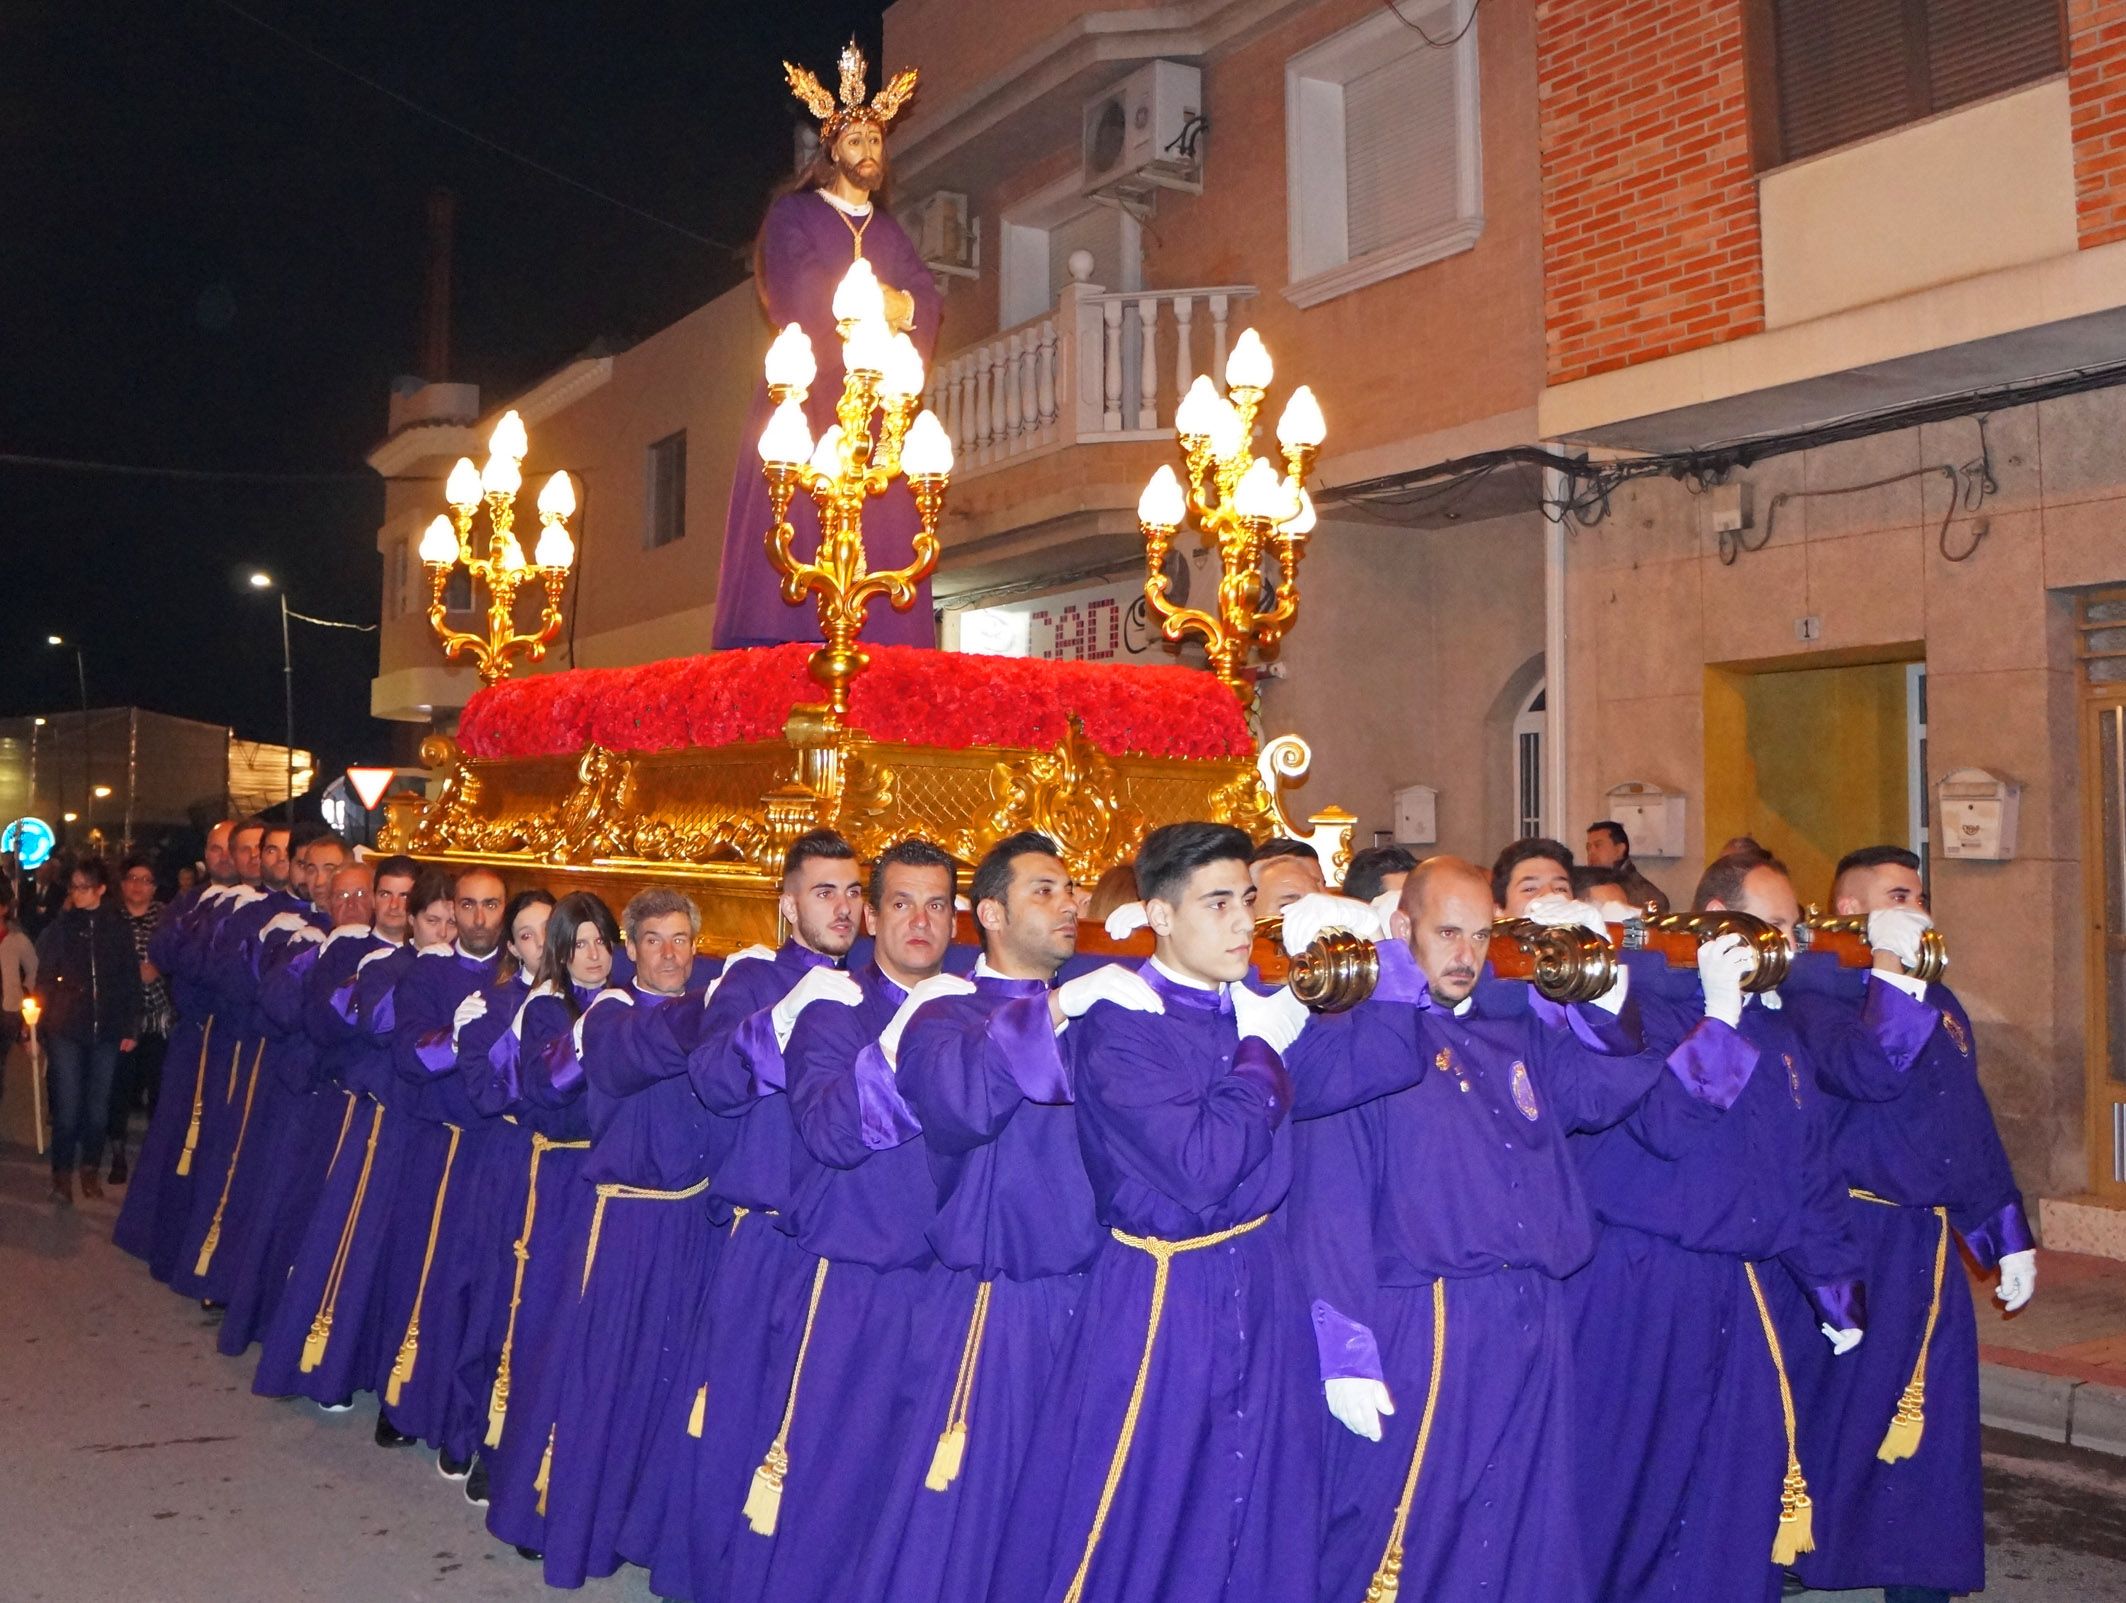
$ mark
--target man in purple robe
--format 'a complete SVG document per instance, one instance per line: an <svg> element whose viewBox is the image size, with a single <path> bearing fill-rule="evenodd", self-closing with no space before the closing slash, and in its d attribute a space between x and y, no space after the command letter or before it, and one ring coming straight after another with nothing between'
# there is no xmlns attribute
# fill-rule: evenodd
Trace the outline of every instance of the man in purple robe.
<svg viewBox="0 0 2126 1603"><path fill-rule="evenodd" d="M579 1295L559 1339L557 1385L545 1470L544 1564L548 1584L570 1587L612 1572L623 1562L622 1528L637 1502L661 1510L683 1456L685 1414L672 1406L700 1308L700 1288L712 1276L718 1239L704 1202L718 1130L687 1079L688 1054L697 1042L705 1011L690 990L700 918L695 903L676 891L653 887L629 900L621 924L635 973L630 988L603 990L576 1025L592 1134L582 1174L596 1192L580 1267Z"/></svg>
<svg viewBox="0 0 2126 1603"><path fill-rule="evenodd" d="M860 931L865 889L853 848L832 830L800 836L785 853L777 913L787 936L777 951L751 946L733 955L706 1001L687 1076L704 1106L715 1116L709 1217L723 1237L716 1277L704 1286L693 1351L685 1361L680 1394L686 1401L687 1441L668 1492L671 1506L655 1516L660 1546L644 1531L630 1529L626 1545L632 1556L651 1565L654 1588L664 1595L722 1599L734 1595L725 1578L737 1545L760 1542L741 1514L786 1400L817 1260L794 1240L792 1173L796 1140L789 1107L783 1050L802 1011L846 975L841 968Z"/></svg>
<svg viewBox="0 0 2126 1603"><path fill-rule="evenodd" d="M927 364L935 346L942 299L913 242L884 207L888 177L885 130L914 86L914 71L904 71L865 104L863 58L852 42L843 52L840 105L807 74L787 67L800 95L822 119L819 153L791 189L770 207L756 248L756 287L771 327L799 325L810 340L819 371L804 405L814 439L832 427L842 384L841 344L832 307L835 290L858 257L869 263L885 291L887 325L908 335ZM763 378L743 427L719 570L713 643L719 649L821 639L814 607L785 603L765 543L774 521L756 447L774 405ZM884 493L866 500L863 523L867 563L872 571L908 566L920 520L907 484L898 478ZM865 642L926 646L936 644L928 578L904 613L875 598L862 631ZM808 495L800 490L789 508L795 558L809 562L819 547L818 517Z"/></svg>
<svg viewBox="0 0 2126 1603"><path fill-rule="evenodd" d="M1340 1427L1329 1429L1319 1598L1344 1603L1378 1588L1387 1596L1581 1600L1591 1597L1582 1562L1573 1455L1571 1351L1561 1281L1590 1257L1594 1227L1565 1137L1625 1118L1652 1088L1662 1060L1644 1048L1623 977L1603 999L1571 1009L1564 1028L1551 1028L1526 1006L1483 1006L1478 998L1495 911L1490 877L1463 860L1437 856L1410 873L1391 925L1419 972L1414 987L1388 971L1370 1001L1308 1027L1293 1050L1293 1081L1302 1088L1346 1059L1408 1063L1415 1083L1342 1113L1302 1122L1292 1212L1311 1306L1325 1398ZM1296 909L1286 913L1288 944L1301 938Z"/></svg>
<svg viewBox="0 0 2126 1603"><path fill-rule="evenodd" d="M790 1213L798 1246L817 1260L797 1365L733 1550L729 1598L836 1597L867 1603L879 1598L875 1553L896 1542L916 1485L897 1474L938 1368L956 1363L968 1311L959 1278L939 1265L928 1240L937 1202L918 1122L898 1090L893 1062L879 1039L905 1004L966 982L938 979L954 924L955 861L930 842L908 838L882 851L870 875L865 916L873 957L856 975L824 970L834 983L797 1021L782 1052L787 1098L796 1134Z"/></svg>
<svg viewBox="0 0 2126 1603"><path fill-rule="evenodd" d="M1671 1072L1623 1124L1576 1140L1583 1181L1603 1228L1595 1258L1568 1282L1575 1338L1580 1496L1589 1576L1596 1596L1624 1603L1677 1597L1776 1600L1784 1568L1804 1547L1824 1505L1821 1441L1786 1424L1797 1365L1851 1349L1861 1338L1860 1262L1846 1227L1843 1199L1828 1161L1826 1116L1811 1057L1777 991L1743 995L1752 960L1739 936L1724 936L1699 950L1699 1015L1667 1060ZM1696 910L1746 912L1789 936L1800 911L1784 869L1773 858L1726 856L1709 866L1693 898Z"/></svg>
<svg viewBox="0 0 2126 1603"><path fill-rule="evenodd" d="M1027 831L1001 840L974 869L969 892L984 952L972 979L920 1004L913 995L879 1044L896 1063L896 1086L921 1129L938 1205L928 1235L932 1250L957 1279L955 1318L964 1310L964 1335L932 1357L929 1385L890 1481L911 1506L897 1538L858 1579L863 1594L902 1603L979 1603L987 1596L1013 1491L1100 1232L1078 1139L1058 1033L1097 1000L1150 992L1134 969L1107 964L1051 990L1052 981L1076 951L1078 912L1069 873L1049 836Z"/></svg>
<svg viewBox="0 0 2126 1603"><path fill-rule="evenodd" d="M401 1445L416 1438L439 1450L439 1470L448 1479L462 1479L470 1469L470 1443L444 1441L473 1276L484 1252L489 1221L479 1216L479 1194L471 1179L478 1166L477 1151L491 1121L469 1102L457 1070L456 1022L462 1004L497 984L502 971L507 890L498 873L477 867L458 874L454 888L455 941L449 951L419 954L395 989L389 1030L394 1065L402 1085L398 1107L415 1125L393 1228L385 1246L385 1328L399 1328L377 1384L382 1399L376 1435L380 1445Z"/></svg>
<svg viewBox="0 0 2126 1603"><path fill-rule="evenodd" d="M205 908L228 894L238 877L228 843L237 821L224 819L209 830L205 845L206 881L179 895L165 911L149 941L148 960L169 983L175 1016L165 1054L161 1086L112 1236L119 1249L150 1263L157 1279L166 1281L181 1246L180 1235L189 1215L192 1183L189 1160L182 1176L176 1172L200 1079L203 1039L212 1008L212 991L202 983L184 977L179 953L190 943Z"/></svg>
<svg viewBox="0 0 2126 1603"><path fill-rule="evenodd" d="M1028 1448L988 1594L993 1603L1111 1603L1155 1597L1166 1603L1310 1598L1315 1594L1319 1433L1305 1303L1281 1208L1290 1184L1292 1083L1282 1059L1306 1016L1287 990L1266 998L1245 988L1254 936L1250 838L1230 826L1183 822L1152 831L1134 865L1157 952L1138 972L1146 989L1097 1001L1065 1033L1078 1139L1099 1223L1105 1227Z"/></svg>
<svg viewBox="0 0 2126 1603"><path fill-rule="evenodd" d="M1958 1242L1982 1268L2000 1270L1996 1296L2011 1313L2030 1300L2037 1276L2034 1238L1978 1076L1973 1026L1953 991L1907 977L1929 922L1918 858L1902 848L1878 845L1841 860L1832 893L1836 913L1867 916L1876 965L1863 975L1804 958L1787 988L1827 1097L1832 1165L1850 1197L1842 1205L1867 1267L1870 1333L1862 1350L1834 1365L1815 1352L1797 1368L1803 1427L1817 1445L1816 1549L1795 1566L1809 1586L1826 1590L1881 1586L1892 1603L1935 1603L1985 1586L1976 1324L1955 1251Z"/></svg>

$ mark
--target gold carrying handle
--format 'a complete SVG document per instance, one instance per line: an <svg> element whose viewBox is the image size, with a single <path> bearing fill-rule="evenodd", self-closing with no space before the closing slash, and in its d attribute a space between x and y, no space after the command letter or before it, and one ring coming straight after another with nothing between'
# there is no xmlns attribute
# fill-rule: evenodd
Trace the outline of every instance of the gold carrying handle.
<svg viewBox="0 0 2126 1603"><path fill-rule="evenodd" d="M1824 914L1811 906L1795 929L1795 946L1799 951L1828 950L1853 966L1867 966L1867 962L1853 962L1846 954L1855 939L1860 950L1872 954L1867 915ZM1904 966L1905 975L1926 985L1940 982L1948 965L1947 945L1939 930L1931 925L1922 932L1918 962Z"/></svg>
<svg viewBox="0 0 2126 1603"><path fill-rule="evenodd" d="M1697 948L1727 935L1739 936L1755 957L1754 965L1741 986L1746 994L1759 994L1773 990L1787 979L1794 950L1786 937L1771 923L1740 910L1723 909L1656 915L1643 920L1636 935L1632 924L1624 927L1623 944L1659 951L1673 967L1696 968Z"/></svg>

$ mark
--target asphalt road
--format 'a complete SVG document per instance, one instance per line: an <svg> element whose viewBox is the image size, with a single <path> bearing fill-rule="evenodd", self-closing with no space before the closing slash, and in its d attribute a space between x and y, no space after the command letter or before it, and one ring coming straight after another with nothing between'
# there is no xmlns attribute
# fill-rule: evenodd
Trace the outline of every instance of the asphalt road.
<svg viewBox="0 0 2126 1603"><path fill-rule="evenodd" d="M43 1170L21 1146L0 1147L0 1603L480 1603L549 1597L534 1568L486 1536L478 1515L418 1448L384 1451L372 1444L373 1407L327 1416L306 1403L263 1401L249 1393L251 1363L217 1356L210 1316L166 1291L108 1243L117 1198L59 1214L45 1204ZM2126 1600L2126 1462L1995 1432L1987 1436L1990 1599L2042 1603ZM645 1603L651 1596L637 1571L576 1593L586 1603Z"/></svg>

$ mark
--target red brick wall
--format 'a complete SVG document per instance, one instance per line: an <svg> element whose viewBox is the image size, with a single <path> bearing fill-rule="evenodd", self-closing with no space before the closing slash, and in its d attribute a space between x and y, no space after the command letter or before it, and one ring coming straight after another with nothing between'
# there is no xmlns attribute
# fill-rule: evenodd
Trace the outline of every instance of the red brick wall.
<svg viewBox="0 0 2126 1603"><path fill-rule="evenodd" d="M2126 0L2069 0L2070 89L2080 243L2085 249L2126 238Z"/></svg>
<svg viewBox="0 0 2126 1603"><path fill-rule="evenodd" d="M1740 0L1543 0L1537 7L1548 379L1557 384L1758 332L1764 325L1757 201L1748 138ZM2105 8L2126 12L2126 0Z"/></svg>

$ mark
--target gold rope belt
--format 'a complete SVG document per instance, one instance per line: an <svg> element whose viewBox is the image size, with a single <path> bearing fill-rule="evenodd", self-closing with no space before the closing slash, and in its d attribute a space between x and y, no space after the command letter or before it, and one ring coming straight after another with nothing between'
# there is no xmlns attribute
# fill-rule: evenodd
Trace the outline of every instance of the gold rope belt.
<svg viewBox="0 0 2126 1603"><path fill-rule="evenodd" d="M772 1536L776 1529L784 1484L789 1469L788 1439L794 1420L800 1381L829 1267L828 1261L822 1257L816 1265L800 1342L778 1431L752 1478L742 1512L750 1528L757 1534Z"/></svg>
<svg viewBox="0 0 2126 1603"><path fill-rule="evenodd" d="M1081 1558L1063 1598L1063 1603L1081 1603L1089 1571L1128 1459L1141 1413L1158 1336L1162 1324L1172 1259L1176 1256L1222 1244L1261 1226L1270 1216L1266 1214L1230 1228L1202 1236L1175 1241L1135 1236L1111 1228L1110 1233L1117 1242L1152 1256L1155 1268L1145 1337L1132 1389Z"/></svg>
<svg viewBox="0 0 2126 1603"><path fill-rule="evenodd" d="M343 1115L343 1122L327 1167L328 1174L337 1164L350 1128L357 1101L357 1093L343 1090L342 1094L346 1097L347 1103Z"/></svg>
<svg viewBox="0 0 2126 1603"><path fill-rule="evenodd" d="M706 1177L694 1185L680 1190L658 1190L617 1183L601 1183L596 1188L597 1198L586 1246L585 1259L579 1289L579 1298L587 1289L598 1250L605 1208L610 1200L683 1201L701 1195L712 1182ZM537 1512L544 1516L556 1438L556 1426L550 1426L549 1437L533 1484L538 1494Z"/></svg>
<svg viewBox="0 0 2126 1603"><path fill-rule="evenodd" d="M225 1092L225 1106L233 1103L236 1084L239 1071L241 1051L241 1039L232 1045L231 1059Z"/></svg>
<svg viewBox="0 0 2126 1603"><path fill-rule="evenodd" d="M1408 1470L1380 1565L1370 1581L1363 1603L1395 1603L1399 1590L1407 1526L1435 1418L1445 1357L1446 1323L1445 1279L1436 1277L1432 1286L1432 1355L1425 1402Z"/></svg>
<svg viewBox="0 0 2126 1603"><path fill-rule="evenodd" d="M396 1405L400 1400L404 1383L413 1373L418 1357L421 1314L445 1207L450 1177L462 1135L461 1127L446 1124L449 1134L445 1165L435 1195L425 1252L408 1325L388 1376L385 1398L386 1405Z"/></svg>
<svg viewBox="0 0 2126 1603"><path fill-rule="evenodd" d="M490 1398L485 1444L490 1447L498 1446L503 1432L511 1386L513 1345L536 1215L536 1192L541 1161L546 1151L557 1149L588 1149L589 1141L557 1141L534 1131L528 1172L527 1197L520 1232L512 1247L515 1264L513 1285L503 1342Z"/></svg>
<svg viewBox="0 0 2126 1603"><path fill-rule="evenodd" d="M187 1176L191 1172L194 1156L201 1133L205 1076L214 1019L211 1014L204 1023L193 1099L187 1129L175 1169L177 1176Z"/></svg>
<svg viewBox="0 0 2126 1603"><path fill-rule="evenodd" d="M1744 1262L1744 1269L1760 1319L1777 1380L1786 1438L1787 1466L1782 1488L1780 1516L1772 1552L1772 1563L1785 1567L1801 1554L1814 1550L1812 1503L1798 1457L1796 1416L1791 1387L1776 1329L1753 1264Z"/></svg>
<svg viewBox="0 0 2126 1603"><path fill-rule="evenodd" d="M319 1367L329 1341L345 1268L362 1209L373 1164L383 1110L380 1103L375 1108L357 1183L324 1288L319 1309L306 1335L300 1361L300 1371L307 1374Z"/></svg>
<svg viewBox="0 0 2126 1603"><path fill-rule="evenodd" d="M244 1144L259 1078L265 1042L262 1037L256 1051L248 1080L241 1118L226 1170L224 1182L210 1224L195 1262L195 1277L205 1277L219 1244L225 1211Z"/></svg>
<svg viewBox="0 0 2126 1603"><path fill-rule="evenodd" d="M1928 1359L1941 1308L1950 1228L1946 1206L1929 1209L1937 1218L1938 1230L1932 1272L1930 1300L1916 1362L1910 1379L1903 1390L1876 1456L1882 1462L1893 1463L1912 1456L1919 1450L1924 1428L1925 1379ZM1849 1195L1856 1200L1889 1207L1905 1206L1861 1188L1849 1188Z"/></svg>
<svg viewBox="0 0 2126 1603"><path fill-rule="evenodd" d="M705 1425L705 1412L708 1386L705 1380L694 1392L689 1411L686 1428L689 1436L698 1439L702 1437ZM726 1239L734 1239L743 1220L755 1211L744 1205L734 1205ZM773 1217L778 1211L771 1208L758 1210L766 1216Z"/></svg>
<svg viewBox="0 0 2126 1603"><path fill-rule="evenodd" d="M974 1384L990 1306L993 1283L984 1279L977 1286L944 1428L939 1437L924 1482L927 1490L943 1492L956 1480L963 1465Z"/></svg>

